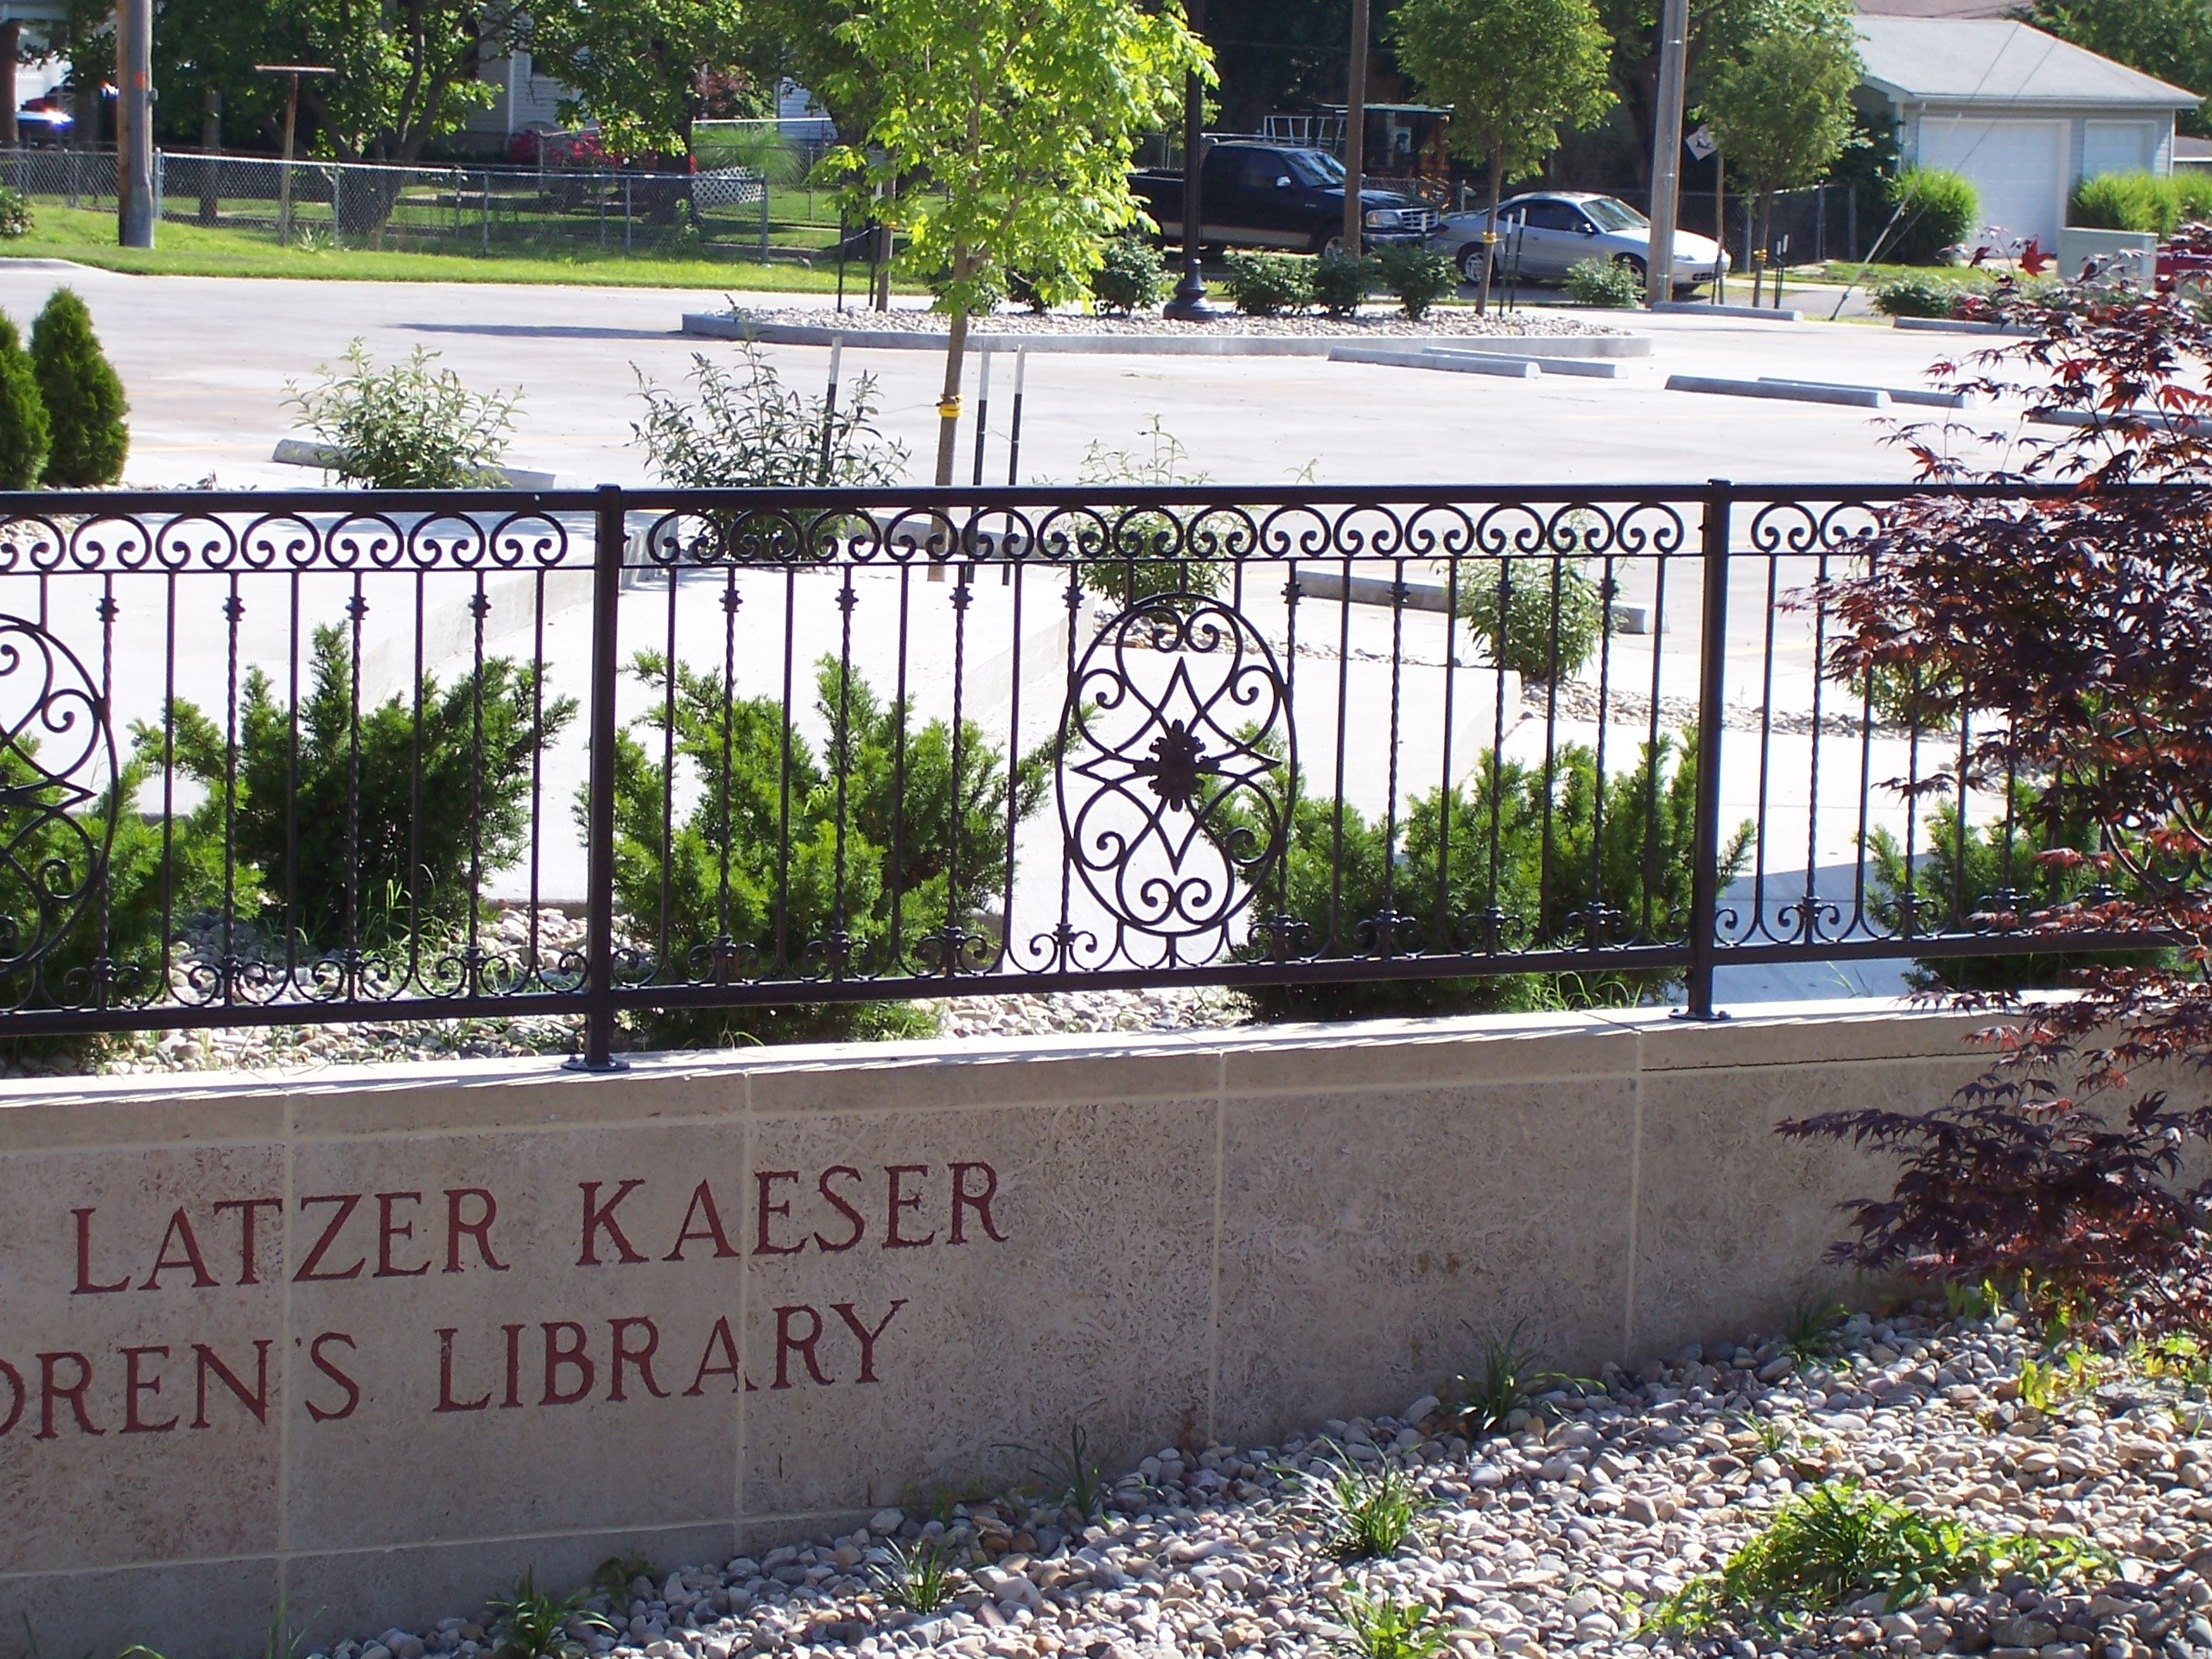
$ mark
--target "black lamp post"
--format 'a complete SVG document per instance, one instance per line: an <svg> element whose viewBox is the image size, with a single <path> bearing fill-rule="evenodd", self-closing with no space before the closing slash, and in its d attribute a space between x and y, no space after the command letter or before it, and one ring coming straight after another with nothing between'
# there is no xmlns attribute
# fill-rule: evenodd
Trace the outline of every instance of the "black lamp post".
<svg viewBox="0 0 2212 1659"><path fill-rule="evenodd" d="M1171 320L1202 321L1216 319L1221 313L1207 303L1207 291L1202 271L1203 220L1201 181L1203 105L1203 84L1195 71L1186 78L1184 133L1185 155L1182 239L1185 272L1173 295L1163 308L1163 316ZM1188 24L1194 32L1205 28L1205 0L1187 0Z"/></svg>

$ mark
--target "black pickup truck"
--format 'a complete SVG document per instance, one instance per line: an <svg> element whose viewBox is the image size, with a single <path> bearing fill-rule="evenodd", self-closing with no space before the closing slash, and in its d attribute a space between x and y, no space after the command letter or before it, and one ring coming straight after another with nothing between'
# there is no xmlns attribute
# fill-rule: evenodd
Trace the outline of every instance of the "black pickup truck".
<svg viewBox="0 0 2212 1659"><path fill-rule="evenodd" d="M1215 143L1203 157L1201 205L1204 244L1214 247L1257 247L1319 252L1340 241L1346 188L1344 168L1325 150L1231 141ZM1432 206L1413 196L1370 188L1361 192L1366 245L1424 240L1435 227L1439 217ZM1130 186L1160 227L1164 242L1181 244L1185 180L1179 170L1149 169L1133 173Z"/></svg>

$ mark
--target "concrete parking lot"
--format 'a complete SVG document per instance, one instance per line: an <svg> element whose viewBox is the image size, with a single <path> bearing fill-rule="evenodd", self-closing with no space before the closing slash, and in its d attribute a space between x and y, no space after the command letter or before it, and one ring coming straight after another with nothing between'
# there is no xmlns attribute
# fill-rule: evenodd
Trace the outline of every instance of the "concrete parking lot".
<svg viewBox="0 0 2212 1659"><path fill-rule="evenodd" d="M1544 378L1527 382L1303 359L1033 358L1022 446L1023 480L1072 480L1091 442L1130 445L1154 414L1190 448L1193 464L1221 482L1281 483L1305 472L1325 482L1648 481L1904 479L1911 461L1869 410L1666 392L1669 374L1798 378L1917 385L1936 361L1975 341L1897 332L1865 321L1795 323L1623 315L1606 321L1655 337L1654 355L1629 362L1618 382ZM359 337L384 360L424 346L478 386L521 387L525 396L512 461L587 481L644 481L644 458L630 442L639 372L665 383L681 378L695 350L728 357L735 347L681 336L680 315L713 303L697 292L135 276L41 262L0 260L0 307L25 325L57 283L73 285L86 298L133 401L131 483L304 484L316 476L270 463L271 447L293 427L284 393ZM847 346L847 372L877 376L887 425L926 464L941 365L934 354ZM781 346L766 354L794 383L812 391L824 375L825 351ZM787 296L736 296L749 306L830 303ZM1001 428L1008 411L1002 375L992 423ZM995 442L992 477L1003 479L1002 433Z"/></svg>
<svg viewBox="0 0 2212 1659"><path fill-rule="evenodd" d="M1912 386L1942 358L1979 343L1855 323L1787 323L1673 315L1610 319L1653 336L1653 355L1627 361L1621 380L1508 379L1299 359L1038 355L1029 367L1022 478L1072 482L1089 444L1133 445L1155 414L1190 448L1192 465L1222 483L1483 483L1903 480L1912 462L1868 410L1668 392L1668 375L1776 376ZM0 262L0 307L25 321L59 281L83 292L134 403L130 483L306 486L321 474L270 462L271 447L293 429L285 393L359 337L386 361L425 346L479 386L520 387L526 397L512 461L584 483L645 481L644 457L630 442L638 376L677 380L696 351L728 359L737 347L677 332L696 293L153 278ZM1821 896L1850 904L1865 785L1874 784L1873 823L1902 812L1881 783L1910 766L1900 744L1777 736L1768 745L1737 738L1723 753L1724 805L1731 818L1764 817L1768 830L1732 899L1748 921L1805 894L1809 861ZM1441 679L1425 669L1408 688L1395 743L1356 742L1338 787L1365 810L1382 810L1396 758L1425 769L1440 757ZM926 465L941 363L935 353L847 346L845 372L878 376L887 427ZM1694 699L1698 661L1694 571L1680 572L1665 636L1613 642L1617 684L1660 684L1676 705ZM1398 703L1389 685L1389 613L1356 607L1359 666L1301 715L1317 755L1332 751L1338 706L1366 717ZM1731 688L1738 725L1763 703L1759 631L1769 598L1763 565L1745 560L1732 582ZM976 613L969 716L997 722L1011 694L1013 633L996 588ZM1894 988L1896 963L1728 974L1732 997ZM543 649L557 684L580 683L587 617L580 583L522 601L532 619L544 605ZM229 675L216 583L186 606L208 626L186 629L179 690L218 701ZM1017 748L1039 740L1055 717L1064 644L1042 633L1024 641L1025 718ZM1768 695L1778 709L1810 707L1811 652L1805 617L1783 618ZM721 658L722 613L705 594L681 607L683 654ZM283 658L286 617L256 599L238 643L246 661ZM1444 640L1424 637L1407 651L1456 681L1465 707L1490 707L1492 676L1443 667ZM876 664L899 654L881 605L859 612L855 660ZM582 882L581 850L556 832L537 875L564 897ZM820 385L828 354L818 347L770 347L768 358L809 393ZM567 800L583 777L581 739L572 733L548 761L549 798ZM1534 764L1546 749L1543 730L1514 691L1505 750ZM625 609L626 649L661 638L664 604L644 594ZM410 671L395 637L364 658L375 688L405 684ZM447 677L466 667L461 632L429 640L425 665ZM924 654L912 688L928 709L948 702L942 664ZM1655 568L1632 558L1614 571L1628 602L1648 603ZM810 613L794 662L833 647L827 606ZM127 715L156 714L159 690L149 681L117 692ZM1489 732L1461 728L1446 769L1463 775ZM782 652L744 662L748 689L772 690ZM1642 715L1611 715L1616 755L1633 753ZM1595 721L1563 714L1557 740L1598 742ZM1810 562L1790 560L1781 588L1812 579ZM318 588L306 595L311 620L338 603ZM1001 377L992 418L1001 428L1009 404ZM992 448L992 477L1003 478L1003 431ZM499 891L530 881L519 870L497 879ZM162 623L132 612L124 631ZM791 300L741 296L764 308Z"/></svg>

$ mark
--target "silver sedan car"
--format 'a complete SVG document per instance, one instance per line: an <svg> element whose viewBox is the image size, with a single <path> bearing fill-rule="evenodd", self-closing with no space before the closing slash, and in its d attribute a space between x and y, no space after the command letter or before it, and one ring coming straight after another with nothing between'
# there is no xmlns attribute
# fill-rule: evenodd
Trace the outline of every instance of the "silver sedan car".
<svg viewBox="0 0 2212 1659"><path fill-rule="evenodd" d="M1611 195L1548 192L1518 195L1503 201L1498 209L1500 276L1515 267L1522 281L1561 283L1573 265L1590 257L1611 258L1643 274L1649 251L1649 222L1643 213ZM1479 280L1488 213L1478 211L1443 217L1429 239L1429 245L1451 254L1470 281ZM1730 267L1726 251L1708 238L1678 231L1674 240L1676 288L1686 289L1725 274Z"/></svg>

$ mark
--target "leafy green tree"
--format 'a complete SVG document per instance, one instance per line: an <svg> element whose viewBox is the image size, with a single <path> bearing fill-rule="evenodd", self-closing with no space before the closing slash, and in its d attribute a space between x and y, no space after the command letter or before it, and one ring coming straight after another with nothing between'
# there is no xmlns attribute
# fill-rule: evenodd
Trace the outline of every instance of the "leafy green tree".
<svg viewBox="0 0 2212 1659"><path fill-rule="evenodd" d="M338 73L301 81L301 125L317 151L346 160L409 162L419 159L427 145L461 128L474 111L492 105L498 91L480 78L482 63L506 50L525 8L512 0L276 0L246 7L232 0L163 0L154 39L156 83L163 87L219 92L229 130L250 130L273 139L286 94L283 78L255 73L255 62L327 64ZM112 73L112 32L98 0L79 0L82 32ZM168 99L168 117L181 137L197 137L200 96Z"/></svg>
<svg viewBox="0 0 2212 1659"><path fill-rule="evenodd" d="M864 0L748 0L745 7L746 29L752 38L744 62L749 76L768 86L786 76L810 88L827 112L842 143L857 147L865 142L876 105L864 59L843 31L864 10Z"/></svg>
<svg viewBox="0 0 2212 1659"><path fill-rule="evenodd" d="M1853 139L1855 126L1851 97L1863 73L1848 6L1841 0L1794 0L1775 8L1770 24L1713 67L1699 112L1726 156L1731 172L1760 201L1760 246L1770 241L1774 198L1778 190L1817 183Z"/></svg>
<svg viewBox="0 0 2212 1659"><path fill-rule="evenodd" d="M1592 0L1404 0L1392 19L1399 62L1430 101L1453 106L1447 141L1454 153L1487 165L1489 207L1494 221L1505 181L1535 171L1558 144L1561 126L1585 126L1599 118L1616 100L1607 83L1610 43ZM1478 304L1486 308L1492 261L1485 259Z"/></svg>
<svg viewBox="0 0 2212 1659"><path fill-rule="evenodd" d="M611 148L621 153L688 154L693 122L705 113L707 72L724 70L744 57L749 43L737 0L626 0L618 6L601 0L534 0L523 39L539 67L574 92L561 105L563 118L574 124L588 114L596 119Z"/></svg>
<svg viewBox="0 0 2212 1659"><path fill-rule="evenodd" d="M1149 11L1128 0L876 0L836 31L859 62L832 78L832 95L874 105L865 150L847 147L825 164L849 179L848 200L863 219L872 213L904 238L907 265L930 279L950 320L935 478L940 487L952 482L963 359L971 315L995 304L1009 269L1034 271L1046 300L1081 298L1102 259L1103 242L1139 217L1127 173L1136 139L1173 118L1187 73L1211 73L1208 54L1185 26L1179 4ZM924 175L931 186L874 200L873 190Z"/></svg>
<svg viewBox="0 0 2212 1659"><path fill-rule="evenodd" d="M43 474L51 444L50 423L35 372L14 321L0 315L0 489L27 490L36 486Z"/></svg>
<svg viewBox="0 0 2212 1659"><path fill-rule="evenodd" d="M57 288L34 323L29 356L50 425L51 446L45 466L44 481L52 486L83 487L111 485L119 480L129 448L128 409L121 382L99 346L88 308L73 289Z"/></svg>
<svg viewBox="0 0 2212 1659"><path fill-rule="evenodd" d="M246 675L234 757L222 728L189 702L173 707L176 766L230 806L237 860L257 873L268 925L315 948L384 944L458 925L468 917L482 878L515 861L528 834L531 759L574 718L575 699L543 696L537 671L495 657L445 689L426 674L412 702L396 696L358 709L353 658L343 630L326 626L313 633L310 690L296 709L282 702L269 676L257 666ZM153 752L162 740L158 728L140 728L140 753Z"/></svg>
<svg viewBox="0 0 2212 1659"><path fill-rule="evenodd" d="M2034 0L2030 21L2059 37L2128 65L2165 81L2207 95L2209 100L2183 117L2183 130L2200 136L2212 133L2212 0Z"/></svg>

